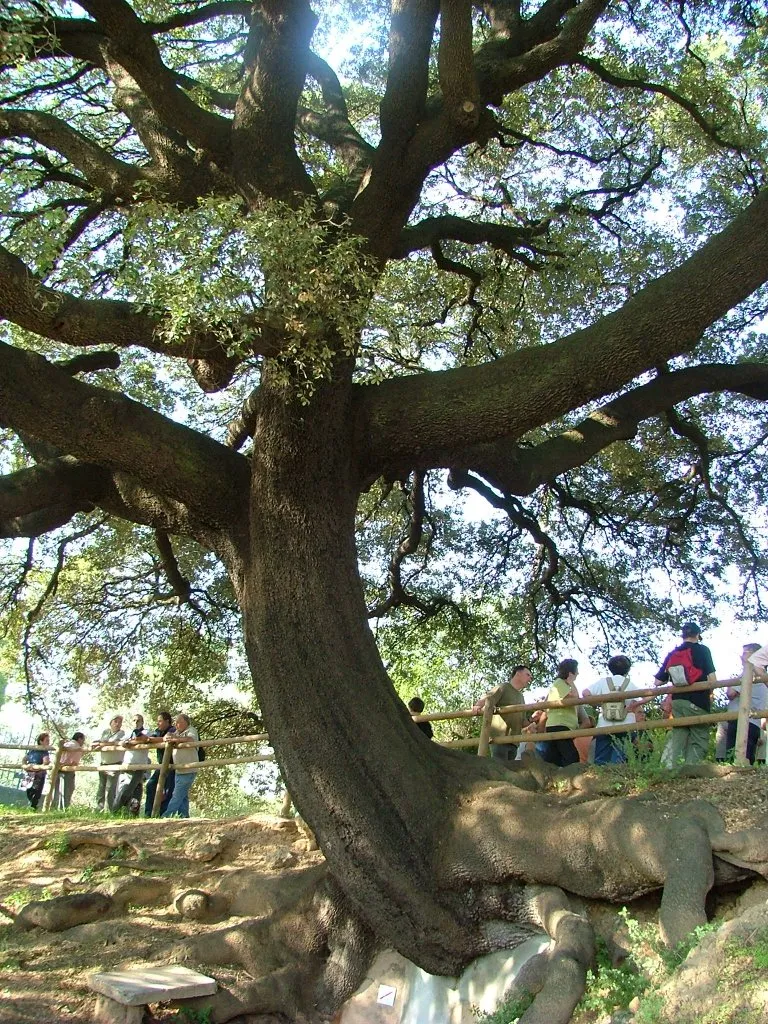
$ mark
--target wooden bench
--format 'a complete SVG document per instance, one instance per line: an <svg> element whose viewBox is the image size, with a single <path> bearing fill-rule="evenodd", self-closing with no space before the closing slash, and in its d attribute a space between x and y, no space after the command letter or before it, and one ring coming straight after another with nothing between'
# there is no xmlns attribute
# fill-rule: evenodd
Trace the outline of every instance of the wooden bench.
<svg viewBox="0 0 768 1024"><path fill-rule="evenodd" d="M185 999L213 994L217 988L215 980L181 965L159 966L149 966L92 974L88 977L88 984L98 995L94 1016L95 1024L141 1024L148 1004L180 999Z"/></svg>

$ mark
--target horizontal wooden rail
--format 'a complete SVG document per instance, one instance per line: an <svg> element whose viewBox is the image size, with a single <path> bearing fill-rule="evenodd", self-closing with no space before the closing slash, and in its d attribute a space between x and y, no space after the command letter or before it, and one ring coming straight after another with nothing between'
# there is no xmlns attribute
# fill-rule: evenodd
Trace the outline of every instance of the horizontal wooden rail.
<svg viewBox="0 0 768 1024"><path fill-rule="evenodd" d="M724 680L706 681L682 686L664 685L655 687L623 691L618 691L614 694L596 695L588 697L568 698L566 703L559 701L544 701L522 704L500 706L496 709L496 713L530 712L572 706L595 705L623 700L628 700L677 694L684 695L691 692L711 690L740 685L742 677L734 677ZM415 722L452 720L459 718L481 717L484 711L472 709L446 713L432 713L412 716Z"/></svg>
<svg viewBox="0 0 768 1024"><path fill-rule="evenodd" d="M574 698L566 698L565 702L561 701L543 701L524 705L526 713L537 710L543 710L573 706L596 705L613 702L657 697L668 694L685 696L691 692L698 692L739 685L742 680L738 677L725 680L717 680L710 682L703 682L681 686L666 685L657 687L623 691L617 691L613 693ZM510 705L497 709L497 712L505 713L522 709L520 705Z"/></svg>
<svg viewBox="0 0 768 1024"><path fill-rule="evenodd" d="M502 737L493 740L494 744L553 742L553 741L656 729L667 729L711 724L719 722L737 720L738 712L725 712L666 719L652 719L641 722L627 723L617 723L610 726L551 732L532 732ZM441 745L454 748L470 748L479 744L479 737L475 737L456 741L445 741ZM754 709L749 716L755 718L768 718L768 709Z"/></svg>
<svg viewBox="0 0 768 1024"><path fill-rule="evenodd" d="M271 755L251 755L235 758L208 759L183 765L174 765L173 768L177 773L187 773L191 771L196 771L208 767L212 767L226 765L253 763L260 761L275 761L275 756Z"/></svg>
<svg viewBox="0 0 768 1024"><path fill-rule="evenodd" d="M12 750L35 751L41 751L51 753L55 751L56 747L50 747L25 744L0 744L0 749Z"/></svg>
<svg viewBox="0 0 768 1024"><path fill-rule="evenodd" d="M139 772L150 774L159 772L162 780L168 771L176 771L182 774L216 767L276 760L273 753L255 753L237 757L210 758L176 766L170 758L174 748L207 748L226 745L269 744L269 734L255 734L173 742L173 738L156 738L146 743L109 743L97 741L95 746L81 748L83 756L88 758L105 751L163 751L163 761L153 759L149 763L85 764L69 765L60 763L67 752L62 741L55 747L21 744L0 744L0 750L17 751L40 751L55 755L47 765L0 764L0 770L50 773L50 791L44 808L49 809L51 794L60 773L101 772L116 774ZM528 732L493 739L494 745L549 742L586 737L632 733L655 729L670 729L738 720L739 712L722 711L695 716L617 723L602 727L553 732ZM527 714L538 710L589 705L594 706L621 701L645 700L669 695L686 697L691 693L742 685L743 676L682 686L664 685L568 699L564 701L539 701L534 703L503 706L493 709L493 713ZM410 716L414 722L434 722L478 718L490 721L489 708L474 708ZM441 742L442 746L463 749L488 745L487 726L485 723L480 736ZM768 719L768 709L753 709L748 712L742 707L742 718ZM158 784L153 814L157 813L162 795L162 785ZM749 693L745 691L745 699L750 700Z"/></svg>
<svg viewBox="0 0 768 1024"><path fill-rule="evenodd" d="M196 740L190 739L176 742L170 741L171 745L181 747L207 747L219 745L232 745L268 742L270 736L266 733L236 737L211 738ZM98 741L99 747L83 747L84 753L99 753L103 751L148 750L155 750L163 748L167 741L163 738L157 737L152 742L140 743L131 742L128 746L123 742L109 743ZM47 749L49 748L17 747L13 749Z"/></svg>

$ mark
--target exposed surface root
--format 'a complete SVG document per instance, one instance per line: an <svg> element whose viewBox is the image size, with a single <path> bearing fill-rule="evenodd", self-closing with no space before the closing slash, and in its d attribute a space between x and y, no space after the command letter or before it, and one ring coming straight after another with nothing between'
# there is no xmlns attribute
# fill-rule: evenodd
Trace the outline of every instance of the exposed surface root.
<svg viewBox="0 0 768 1024"><path fill-rule="evenodd" d="M573 1010L584 992L587 971L594 958L594 933L586 918L573 912L564 891L554 887L527 886L523 894L527 912L532 922L540 926L552 939L550 948L527 961L516 980L514 992L523 995L534 995L533 1002L521 1018L520 1024L556 1024L569 1021Z"/></svg>
<svg viewBox="0 0 768 1024"><path fill-rule="evenodd" d="M78 925L91 922L108 915L113 908L113 900L104 894L93 892L67 895L44 901L33 901L25 905L14 919L16 927L24 931L37 927L50 932L60 932Z"/></svg>
<svg viewBox="0 0 768 1024"><path fill-rule="evenodd" d="M131 849L136 857L140 857L140 848L123 837L109 833L95 830L89 831L79 831L59 832L56 837L57 844L61 850L69 852L87 846L93 846L104 847L111 850ZM51 842L50 838L40 838L31 846L29 850L38 850L48 848Z"/></svg>
<svg viewBox="0 0 768 1024"><path fill-rule="evenodd" d="M316 1020L319 1014L332 1014L358 987L376 951L373 934L352 911L336 882L327 875L312 891L306 892L279 916L229 926L184 945L176 954L196 962L238 964L254 979L220 991L214 996L192 1001L191 1006L211 1010L214 1022L228 1022L235 1013L268 1013L282 1011L301 1021L303 1013Z"/></svg>

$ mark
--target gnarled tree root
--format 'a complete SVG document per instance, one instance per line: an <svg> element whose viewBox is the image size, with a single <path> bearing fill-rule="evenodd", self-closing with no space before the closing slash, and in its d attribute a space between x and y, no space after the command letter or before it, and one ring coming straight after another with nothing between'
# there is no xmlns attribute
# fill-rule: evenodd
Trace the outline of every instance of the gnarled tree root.
<svg viewBox="0 0 768 1024"><path fill-rule="evenodd" d="M88 923L103 917L113 910L113 901L109 896L95 892L64 895L48 900L30 902L24 906L15 918L15 926L24 931L37 927L52 932L59 932L80 924Z"/></svg>
<svg viewBox="0 0 768 1024"><path fill-rule="evenodd" d="M282 1013L297 1021L320 1021L334 1013L355 991L362 981L377 949L372 932L352 910L334 879L328 874L312 892L301 897L294 906L278 917L244 921L183 944L176 952L179 957L203 964L240 964L254 980L222 989L213 996L189 1001L191 1007L211 1010L213 1022L220 1024L242 1014Z"/></svg>

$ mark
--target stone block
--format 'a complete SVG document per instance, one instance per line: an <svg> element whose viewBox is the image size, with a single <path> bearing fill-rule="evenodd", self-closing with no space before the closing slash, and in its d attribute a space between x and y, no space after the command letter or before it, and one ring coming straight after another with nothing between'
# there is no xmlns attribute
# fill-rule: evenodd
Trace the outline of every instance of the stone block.
<svg viewBox="0 0 768 1024"><path fill-rule="evenodd" d="M180 999L185 999L213 994L217 988L215 980L181 965L138 967L89 975L88 984L97 993L128 1007L139 1007L151 1003Z"/></svg>
<svg viewBox="0 0 768 1024"><path fill-rule="evenodd" d="M95 1024L143 1024L145 1006L127 1006L103 995L98 995L93 1018Z"/></svg>

